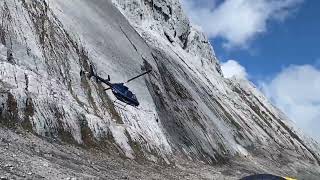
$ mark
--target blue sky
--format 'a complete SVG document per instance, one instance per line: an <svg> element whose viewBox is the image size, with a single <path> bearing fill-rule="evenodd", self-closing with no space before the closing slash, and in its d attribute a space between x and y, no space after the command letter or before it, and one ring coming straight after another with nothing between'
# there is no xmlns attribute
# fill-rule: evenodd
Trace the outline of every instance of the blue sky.
<svg viewBox="0 0 320 180"><path fill-rule="evenodd" d="M320 29L319 12L320 1L312 0L181 0L186 11L194 25L207 34L222 65L222 69L226 78L234 76L248 79L255 83L258 88L279 108L301 129L307 134L320 142Z"/></svg>
<svg viewBox="0 0 320 180"><path fill-rule="evenodd" d="M251 80L256 81L262 78L271 78L281 71L284 68L292 64L300 65L309 64L316 65L318 60L318 67L320 60L320 23L319 18L320 14L319 9L320 5L320 1L310 0L303 3L283 22L272 22L266 26L268 26L268 31L263 34L259 35L250 43L250 47L247 49L236 48L230 49L223 48L223 38L212 38L211 40L217 55L222 62L231 59L236 59L240 64L246 68Z"/></svg>

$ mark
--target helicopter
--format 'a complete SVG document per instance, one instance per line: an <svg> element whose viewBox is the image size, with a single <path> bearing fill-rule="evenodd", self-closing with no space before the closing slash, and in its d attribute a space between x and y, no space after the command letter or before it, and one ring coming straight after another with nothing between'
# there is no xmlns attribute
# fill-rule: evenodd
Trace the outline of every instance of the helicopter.
<svg viewBox="0 0 320 180"><path fill-rule="evenodd" d="M125 84L130 82L134 80L151 72L153 70L149 70L138 75L128 80L124 83L111 83L110 80L111 80L109 74L107 79L105 79L99 76L95 73L92 65L90 65L90 72L87 72L83 70L80 71L80 76L86 75L90 80L93 77L95 77L97 81L97 82L101 82L109 86L108 88L104 89L106 91L111 89L113 91L112 92L117 99L118 100L126 104L134 107L138 107L140 104L135 94L130 91L128 87Z"/></svg>

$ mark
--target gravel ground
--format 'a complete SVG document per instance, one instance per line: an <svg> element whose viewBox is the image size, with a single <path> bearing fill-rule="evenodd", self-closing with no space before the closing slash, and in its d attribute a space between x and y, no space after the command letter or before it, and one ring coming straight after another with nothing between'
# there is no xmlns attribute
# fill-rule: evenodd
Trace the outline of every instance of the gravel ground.
<svg viewBox="0 0 320 180"><path fill-rule="evenodd" d="M216 165L212 166L196 161L187 160L182 158L175 158L173 165L160 165L142 160L132 160L122 157L114 148L90 148L67 144L58 142L51 139L44 139L23 131L0 128L0 177L4 179L100 179L191 179L236 179L248 174L267 172L273 172L277 173L286 172L290 172L293 167L274 170L274 166L267 168L257 164L258 159L245 161L238 158L225 164ZM303 166L299 164L300 169L308 168L310 172L295 169L297 174L300 174L300 179L317 179L320 175L313 173L320 168L312 170L308 165Z"/></svg>

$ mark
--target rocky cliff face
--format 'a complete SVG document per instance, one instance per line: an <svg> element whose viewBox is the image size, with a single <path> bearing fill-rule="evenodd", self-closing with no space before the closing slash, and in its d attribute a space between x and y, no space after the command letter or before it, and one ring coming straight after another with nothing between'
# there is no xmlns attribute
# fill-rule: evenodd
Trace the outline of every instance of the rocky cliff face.
<svg viewBox="0 0 320 180"><path fill-rule="evenodd" d="M146 0L142 1L136 0L127 0L123 1L119 0L113 0L114 4L124 13L129 20L132 25L137 29L144 38L150 38L154 35L158 35L162 40L164 38L170 43L174 46L180 46L184 50L196 58L200 58L204 61L210 61L215 69L221 74L220 66L218 61L215 56L214 52L211 45L208 40L203 33L192 27L188 18L184 13L181 6L179 0L162 1Z"/></svg>
<svg viewBox="0 0 320 180"><path fill-rule="evenodd" d="M302 137L294 129L287 118L277 109L272 106L269 102L257 89L254 85L243 79L226 79L222 77L218 61L215 56L208 39L200 32L193 28L184 13L178 0L160 1L155 0L151 1L138 1L132 0L126 1L114 0L114 4L119 8L141 35L147 40L154 50L158 52L155 56L156 61L160 62L160 70L164 80L183 82L176 95L181 97L182 103L177 106L174 100L162 107L157 108L162 110L174 105L171 109L179 109L168 114L187 114L188 119L184 117L180 120L191 129L198 126L200 128L191 132L185 132L181 134L186 134L190 133L190 137L198 136L197 140L192 140L191 144L200 140L205 140L195 146L197 147L202 146L207 143L211 144L201 150L209 150L210 154L216 154L208 149L213 149L218 151L220 155L238 153L248 155L246 150L259 149L263 149L269 147L273 147L277 149L287 148L308 154L317 163L319 163L319 154L309 149L309 143L304 141ZM175 87L175 83L170 84L165 82L164 87ZM190 118L196 120L193 125L187 123ZM164 94L175 90L169 88L164 91ZM171 117L167 119L180 119L177 117ZM185 98L180 95L184 92ZM192 107L185 108L188 104ZM173 137L179 136L176 133ZM201 133L205 134L203 138ZM180 128L174 127L175 130ZM178 144L185 144L181 142Z"/></svg>
<svg viewBox="0 0 320 180"><path fill-rule="evenodd" d="M142 158L157 162L173 163L178 157L186 157L214 164L227 162L235 158L256 163L265 168L265 164L276 163L280 166L294 164L310 164L319 165L320 157L318 145L305 137L295 129L289 120L277 109L247 80L233 79L225 79L221 72L219 63L209 42L204 34L193 28L182 10L178 0L149 0L139 1L135 0L101 1L97 0L87 1L83 0L71 1L58 0L54 1L34 0L2 0L0 4L1 23L0 28L0 121L3 127L14 129L22 129L51 139L74 144L81 144L88 147L98 147L106 144L132 159ZM130 107L120 108L114 103L115 97L109 92L105 92L103 85L79 75L80 69L88 69L88 64L93 64L99 75L104 76L110 75L113 82L122 82L146 69L153 68L153 73L128 85L136 93L141 105L137 108Z"/></svg>

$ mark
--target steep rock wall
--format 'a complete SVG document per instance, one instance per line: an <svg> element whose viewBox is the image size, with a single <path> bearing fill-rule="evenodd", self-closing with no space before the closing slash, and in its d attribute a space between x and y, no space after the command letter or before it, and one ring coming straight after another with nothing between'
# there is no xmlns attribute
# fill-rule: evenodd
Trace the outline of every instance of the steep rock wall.
<svg viewBox="0 0 320 180"><path fill-rule="evenodd" d="M262 157L271 162L282 156L284 164L299 160L319 165L319 151L316 143L311 142L296 131L284 115L270 104L267 100L252 84L245 80L225 79L221 74L219 63L206 37L192 27L182 10L179 1L114 1L127 19L108 1L86 0L69 1L61 0L52 1L36 0L5 0L0 3L2 22L0 29L1 40L0 53L0 98L1 104L0 115L1 125L12 128L24 128L37 134L74 143L96 146L107 142L128 157L133 158L141 156L155 161L164 160L169 164L168 157L175 155L181 155L211 163L223 162L235 156L240 156L249 159L256 156ZM103 85L79 75L80 69L88 69L88 63L93 64L99 75L104 76L110 74L113 82L122 82L146 69L153 68L153 73L130 84L130 88L136 93L141 104L139 108L127 107L123 110L114 103L115 97L109 92L103 91Z"/></svg>
<svg viewBox="0 0 320 180"><path fill-rule="evenodd" d="M80 69L88 69L88 64L92 62L100 76L111 75L113 81L124 81L128 78L141 72L143 60L131 43L148 53L148 49L145 43L127 22L125 18L108 2L96 2L78 1L73 3L64 1L9 1L1 1L2 33L1 58L0 74L1 90L1 123L10 127L25 126L29 130L41 135L82 144L99 144L104 141L112 141L128 157L133 158L139 148L134 149L133 145L137 142L145 150L142 152L154 159L153 154L164 157L171 153L171 149L162 130L161 125L156 122L157 116L152 99L142 78L130 85L137 92L141 105L139 109L128 107L124 110L118 108L113 104L114 98L110 92L103 92L103 85L79 76ZM104 12L94 10L100 5ZM9 62L10 53L12 57ZM82 8L82 12L77 10Z"/></svg>
<svg viewBox="0 0 320 180"><path fill-rule="evenodd" d="M204 34L194 28L187 19L178 0L170 0L166 1L156 0L147 1L129 0L124 1L114 0L112 1L128 19L129 21L154 50L153 55L160 73L162 85L157 86L151 84L156 94L153 95L160 115L173 142L181 147L185 151L197 156L211 157L213 161L221 160L236 154L247 156L251 154L273 158L272 153L279 154L289 151L298 159L302 158L319 165L319 147L303 136L292 124L285 115L277 109L259 92L255 86L246 80L238 79L226 79L222 77L219 63L210 44Z"/></svg>

